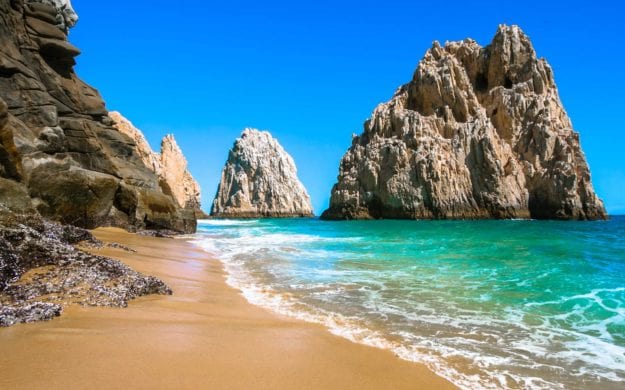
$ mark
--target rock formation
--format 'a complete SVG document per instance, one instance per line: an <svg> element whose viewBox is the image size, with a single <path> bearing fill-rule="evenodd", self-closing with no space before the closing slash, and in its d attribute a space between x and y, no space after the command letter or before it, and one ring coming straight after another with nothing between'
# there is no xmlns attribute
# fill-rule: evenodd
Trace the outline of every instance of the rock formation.
<svg viewBox="0 0 625 390"><path fill-rule="evenodd" d="M135 141L114 128L99 93L78 78L73 69L79 50L67 41L67 29L76 23L77 17L68 0L0 0L0 136L0 203L21 209L34 208L43 216L62 222L89 228L104 225L112 225L128 228L169 229L181 232L194 232L196 223L193 212L182 208L161 184L151 168L146 165L137 151Z"/></svg>
<svg viewBox="0 0 625 390"><path fill-rule="evenodd" d="M113 127L123 134L129 137L135 145L136 152L143 163L147 167L153 172L160 176L161 167L159 155L153 151L142 131L137 128L126 118L116 111L112 111L107 114L112 121Z"/></svg>
<svg viewBox="0 0 625 390"><path fill-rule="evenodd" d="M171 294L171 290L161 281L155 278L137 273L118 261L105 257L92 255L75 248L75 244L82 243L96 246L103 245L86 230L70 226L64 226L44 220L35 213L21 214L10 212L0 205L0 326L9 326L17 323L47 320L60 315L64 306L74 304L93 306L103 306L126 307L130 299L149 294Z"/></svg>
<svg viewBox="0 0 625 390"><path fill-rule="evenodd" d="M24 1L37 12L40 10L42 18L47 12L45 11L51 7L57 10L55 20L50 19L50 22L58 27L66 33L68 32L69 28L73 27L78 22L78 17L71 4L71 0L28 0ZM38 4L43 4L48 7L41 8Z"/></svg>
<svg viewBox="0 0 625 390"><path fill-rule="evenodd" d="M212 208L211 215L220 218L294 217L305 217L313 214L310 198L302 183L298 179L295 163L278 142L268 132L251 129L245 129L230 151Z"/></svg>
<svg viewBox="0 0 625 390"><path fill-rule="evenodd" d="M140 130L118 112L110 112L109 117L114 121L114 127L131 138L137 146L137 151L141 159L159 178L162 187L166 193L171 194L180 207L192 210L199 216L204 216L201 206L201 199L200 186L188 170L188 163L176 141L173 135L168 135L161 141L161 154L155 153L151 148Z"/></svg>
<svg viewBox="0 0 625 390"><path fill-rule="evenodd" d="M161 141L161 152L160 154L163 180L169 185L173 196L178 202L180 206L196 210L201 211L200 197L201 197L199 184L195 180L187 168L188 163L177 143L172 135L168 135Z"/></svg>
<svg viewBox="0 0 625 390"><path fill-rule="evenodd" d="M481 48L474 40L446 43L443 48L437 41L426 53L409 83L399 88L389 102L379 105L364 126L364 133L353 139L352 145L341 161L338 182L332 190L330 206L321 217L328 219L383 218L428 219L467 218L602 219L607 217L603 204L593 190L589 170L576 133L561 103L551 68L544 59L538 59L529 39L518 27L501 25L490 45Z"/></svg>

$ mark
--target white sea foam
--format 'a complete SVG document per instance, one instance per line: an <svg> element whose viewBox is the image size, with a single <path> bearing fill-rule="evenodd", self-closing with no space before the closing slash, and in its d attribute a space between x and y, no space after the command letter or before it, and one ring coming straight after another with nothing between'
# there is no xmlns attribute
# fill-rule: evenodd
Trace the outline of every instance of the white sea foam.
<svg viewBox="0 0 625 390"><path fill-rule="evenodd" d="M545 389L567 388L564 384L529 374L541 370L581 377L589 376L611 381L625 381L625 349L609 342L608 326L623 321L625 310L619 302L608 304L601 294L624 292L625 288L594 290L586 294L579 294L553 301L528 302L524 308L506 309L503 317L497 318L486 316L478 310L472 311L458 307L454 315L445 315L430 304L385 300L381 295L388 287L372 278L376 270L354 272L332 269L315 270L316 275L339 280L348 277L352 285L330 285L326 283L288 283L289 292L278 289L257 274L274 268L283 272L284 266L274 257L293 251L298 256L328 258L337 254L310 247L312 243L357 242L363 239L356 237L338 238L304 234L271 233L255 230L252 223L244 223L237 235L225 236L221 233L208 236L198 236L192 242L219 258L226 268L228 284L240 290L249 302L287 316L324 325L333 333L355 342L390 350L403 359L424 364L434 371L462 388L469 389L512 388ZM385 320L391 318L399 324L406 324L403 330L374 327L361 315L348 315L308 303L298 295L298 291L306 291L318 301L331 303L356 291L364 297L361 303L364 315L369 313ZM524 318L531 309L577 301L586 302L565 314L545 315L537 325L529 326L524 324ZM561 329L553 321L570 321L572 315L583 319L585 310L595 304L614 315L602 321L589 323L575 322L572 329ZM480 369L480 374L464 372L456 365L450 363L450 359L469 362ZM400 280L410 275L402 271L388 272L390 280ZM491 301L496 293L486 293L479 295L481 302ZM257 255L268 253L271 260L256 262ZM432 334L417 334L416 329L431 330ZM589 331L596 331L599 337L588 335ZM479 289L481 285L475 284L470 288ZM566 370L563 363L571 365Z"/></svg>
<svg viewBox="0 0 625 390"><path fill-rule="evenodd" d="M243 295L250 303L267 308L275 312L289 317L323 325L333 334L355 342L378 348L390 350L402 359L426 365L435 372L463 389L497 389L511 386L510 380L521 387L536 389L552 389L565 387L533 377L524 377L508 374L496 374L488 378L477 375L469 375L460 372L448 365L443 356L452 357L463 357L485 367L512 363L508 360L496 357L483 356L478 352L470 352L455 348L444 347L429 340L412 338L413 346L391 341L381 332L372 330L360 325L358 319L345 317L339 314L328 312L297 302L293 297L275 292L271 288L250 283L246 284L242 283L243 278L235 277L229 278L228 282L231 286L241 290ZM455 341L460 347L466 340L458 337ZM230 267L226 267L232 274L237 272ZM431 351L438 352L432 355Z"/></svg>
<svg viewBox="0 0 625 390"><path fill-rule="evenodd" d="M256 220L248 220L226 219L206 219L202 220L198 220L198 225L215 226L247 226L256 224L260 221Z"/></svg>

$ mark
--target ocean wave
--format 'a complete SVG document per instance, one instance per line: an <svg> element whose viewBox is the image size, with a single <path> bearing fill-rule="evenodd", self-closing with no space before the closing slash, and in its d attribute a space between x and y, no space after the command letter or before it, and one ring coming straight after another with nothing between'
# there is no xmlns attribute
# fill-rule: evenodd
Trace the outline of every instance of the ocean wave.
<svg viewBox="0 0 625 390"><path fill-rule="evenodd" d="M219 253L222 257L226 257L230 259L234 257L246 254L253 255L263 251L271 253L286 253L297 254L301 257L311 258L327 258L330 253L339 254L337 251L332 252L322 249L320 246L312 247L306 245L311 244L315 244L332 243L336 244L345 243L353 243L362 239L358 237L323 237L314 235L298 234L289 234L275 233L257 234L248 231L236 236L210 235L205 237L201 236L195 238L190 241L213 254Z"/></svg>
<svg viewBox="0 0 625 390"><path fill-rule="evenodd" d="M258 224L259 220L247 220L225 219L205 219L203 220L198 220L198 226L227 226L246 226Z"/></svg>
<svg viewBox="0 0 625 390"><path fill-rule="evenodd" d="M549 382L537 377L520 376L510 372L493 372L491 376L477 375L468 375L457 370L446 361L445 356L461 357L480 364L485 367L490 367L498 364L511 363L503 358L494 356L485 356L481 353L443 345L438 345L430 339L416 337L412 334L404 334L404 341L411 339L411 343L392 341L382 332L366 327L358 317L347 317L339 313L327 311L300 301L292 295L278 292L268 285L256 283L243 269L240 264L223 262L228 275L227 283L241 292L248 302L288 317L325 326L333 334L361 344L391 351L402 359L425 365L438 374L463 389L498 389L509 386L537 389L565 388L557 383ZM459 338L453 341L458 345L462 345L467 339Z"/></svg>
<svg viewBox="0 0 625 390"><path fill-rule="evenodd" d="M492 312L484 312L481 305L491 305L500 298L501 291L489 289L490 283L507 278L514 287L534 288L534 283L557 276L558 266L551 265L530 275L519 273L510 276L495 269L478 271L455 268L448 263L434 263L436 272L427 274L420 267L391 262L379 263L371 252L377 243L359 236L326 237L316 234L276 232L274 226L266 227L250 224L230 235L218 230L198 237L193 242L221 260L227 273L227 284L240 290L249 302L289 317L324 325L332 333L356 342L393 351L399 358L423 364L463 389L519 388L538 389L574 388L581 383L607 383L615 388L625 381L625 348L615 343L610 332L612 325L623 325L625 287L599 289L559 298L546 287L538 298L555 297L504 307ZM454 278L459 278L472 300L468 301L461 294L451 301L444 290L438 290L443 282L454 288ZM394 246L386 253L391 259L402 254ZM599 310L604 319L593 318L593 309Z"/></svg>

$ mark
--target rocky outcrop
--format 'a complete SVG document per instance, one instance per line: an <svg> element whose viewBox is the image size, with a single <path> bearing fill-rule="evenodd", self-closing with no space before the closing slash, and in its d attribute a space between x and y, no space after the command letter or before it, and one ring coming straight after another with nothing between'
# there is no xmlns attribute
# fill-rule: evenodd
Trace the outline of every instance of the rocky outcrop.
<svg viewBox="0 0 625 390"><path fill-rule="evenodd" d="M201 198L200 187L188 169L188 163L173 135L168 135L161 141L161 154L155 153L149 145L142 132L118 112L110 112L109 116L114 121L114 127L131 138L137 146L137 150L140 158L159 178L162 188L175 199L179 207L185 208L194 211L197 216L204 216L201 206Z"/></svg>
<svg viewBox="0 0 625 390"><path fill-rule="evenodd" d="M0 0L0 102L0 183L0 202L10 207L34 208L44 216L62 222L89 228L104 225L112 225L132 229L169 229L181 232L194 232L196 224L193 212L183 209L159 182L159 178L144 162L138 152L135 141L114 128L99 93L78 78L73 69L79 50L67 41L67 30L78 20L68 0Z"/></svg>
<svg viewBox="0 0 625 390"><path fill-rule="evenodd" d="M162 170L161 174L163 179L169 186L173 196L181 206L195 210L201 211L200 197L201 197L199 185L188 170L188 163L177 143L173 135L168 135L161 141L161 154L160 152Z"/></svg>
<svg viewBox="0 0 625 390"><path fill-rule="evenodd" d="M38 18L39 19L44 19L51 24L55 25L64 32L67 33L69 29L77 23L78 17L71 4L71 0L26 0L27 5ZM56 10L56 14L54 18L49 18L48 11L51 7ZM41 6L42 3L44 7Z"/></svg>
<svg viewBox="0 0 625 390"><path fill-rule="evenodd" d="M127 119L118 112L116 111L112 111L107 114L112 121L113 127L123 134L129 137L135 145L135 148L138 156L147 168L148 167L153 172L160 176L161 167L159 155L153 151L142 131L137 128Z"/></svg>
<svg viewBox="0 0 625 390"><path fill-rule="evenodd" d="M268 132L251 129L245 129L230 151L212 208L211 215L220 218L294 217L305 217L313 214L310 198L303 185L298 179L295 163L278 142Z"/></svg>
<svg viewBox="0 0 625 390"><path fill-rule="evenodd" d="M75 304L91 306L103 306L126 307L129 301L140 296L151 294L171 294L171 290L161 281L155 278L137 273L118 261L104 257L91 255L73 247L79 243L94 245L103 245L86 230L47 221L34 213L26 214L18 214L0 206L0 326L9 326L17 323L47 320L60 315L64 306Z"/></svg>
<svg viewBox="0 0 625 390"><path fill-rule="evenodd" d="M437 41L426 53L409 83L399 88L389 102L379 105L365 124L363 134L354 138L351 147L341 161L338 182L332 190L330 206L322 216L327 219L377 218L432 219L469 218L604 219L606 214L603 204L593 190L589 170L576 133L561 103L551 68L544 59L538 59L529 39L518 27L501 25L490 45L482 47L472 40L447 43L442 47Z"/></svg>

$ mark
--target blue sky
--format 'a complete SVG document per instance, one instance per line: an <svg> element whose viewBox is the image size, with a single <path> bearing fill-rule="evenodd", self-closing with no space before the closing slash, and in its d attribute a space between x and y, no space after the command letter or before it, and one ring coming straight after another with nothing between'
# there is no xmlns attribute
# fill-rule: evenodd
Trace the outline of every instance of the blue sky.
<svg viewBox="0 0 625 390"><path fill-rule="evenodd" d="M297 162L300 178L308 189L318 214L327 206L331 187L336 180L340 159L351 143L351 133L358 133L376 105L389 99L398 86L409 81L420 58L434 41L459 40L469 37L488 45L500 23L517 24L530 36L539 56L546 58L553 68L562 100L585 149L597 191L611 213L625 213L625 67L624 34L625 7L621 1L565 2L446 1L442 2L395 1L318 1L314 2L161 0L147 2L74 0L73 5L80 18L69 39L82 50L77 67L78 74L102 93L109 110L118 110L143 131L156 151L164 134L174 133L203 191L203 209L209 210L229 148L245 126L270 130Z"/></svg>

